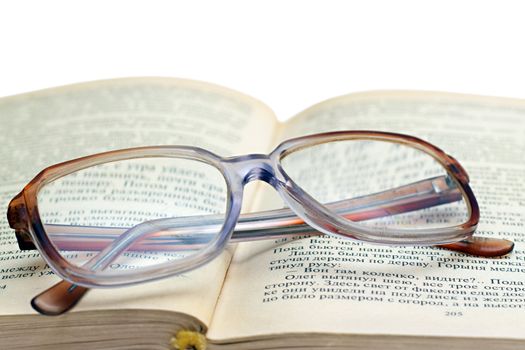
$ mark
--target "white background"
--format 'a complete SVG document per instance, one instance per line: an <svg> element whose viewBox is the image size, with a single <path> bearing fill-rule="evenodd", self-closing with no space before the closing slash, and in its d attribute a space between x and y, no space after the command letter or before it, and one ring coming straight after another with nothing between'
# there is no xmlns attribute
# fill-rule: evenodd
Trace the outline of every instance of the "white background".
<svg viewBox="0 0 525 350"><path fill-rule="evenodd" d="M518 1L364 1L360 2L336 1L189 1L185 2L163 1L14 1L0 3L0 97L38 89L82 81L128 76L174 76L209 81L236 89L263 100L283 119L289 117L312 104L333 96L357 91L375 89L417 89L451 91L525 98L525 6Z"/></svg>

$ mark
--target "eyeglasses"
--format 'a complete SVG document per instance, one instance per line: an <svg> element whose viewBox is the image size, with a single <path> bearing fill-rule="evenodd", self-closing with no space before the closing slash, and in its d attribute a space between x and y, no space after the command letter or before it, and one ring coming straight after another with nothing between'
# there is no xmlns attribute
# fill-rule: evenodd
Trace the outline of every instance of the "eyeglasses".
<svg viewBox="0 0 525 350"><path fill-rule="evenodd" d="M212 260L231 242L324 234L376 243L403 245L438 245L445 248L483 256L503 255L513 250L513 243L507 240L472 237L479 220L479 209L466 172L456 160L435 146L413 136L373 131L346 131L311 135L285 141L268 155L258 154L225 158L195 147L173 146L143 147L106 152L61 163L44 169L10 202L7 217L22 250L38 249L52 270L65 280L32 299L32 306L43 314L58 314L66 311L78 301L89 287L128 285L158 279L194 269ZM266 182L277 191L288 208L241 214L244 185L255 180Z"/></svg>

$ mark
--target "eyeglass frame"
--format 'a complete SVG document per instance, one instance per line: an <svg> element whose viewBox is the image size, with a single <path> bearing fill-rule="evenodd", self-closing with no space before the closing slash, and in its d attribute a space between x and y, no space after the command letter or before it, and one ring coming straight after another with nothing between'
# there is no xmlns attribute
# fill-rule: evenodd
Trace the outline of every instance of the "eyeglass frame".
<svg viewBox="0 0 525 350"><path fill-rule="evenodd" d="M240 217L244 186L251 181L260 180L268 183L279 193L284 202L296 215L313 229L326 234L346 237L368 242L401 245L443 245L451 249L466 251L453 243L471 238L478 224L480 215L476 199L469 185L469 177L457 160L437 147L416 137L402 134L374 131L340 131L304 136L284 141L269 154L253 154L224 158L201 148L188 146L159 146L141 147L105 152L60 163L42 170L9 204L8 219L10 226L14 229L21 249L38 249L46 262L55 273L66 281L85 287L104 287L128 285L160 279L194 269L212 260L222 252L234 234L236 225ZM63 257L47 235L39 214L37 194L43 186L61 177L89 167L111 162L148 157L162 157L195 160L213 166L222 174L227 186L227 204L224 222L219 233L200 251L183 259L134 270L102 275L96 271L88 271L70 263ZM469 211L468 220L462 224L444 228L417 229L411 240L406 238L406 231L387 229L377 230L364 227L332 212L301 189L282 168L280 161L290 153L324 143L350 140L361 140L382 141L402 144L419 150L433 157L454 181L465 199ZM384 235L396 232L403 235L402 240ZM247 237L234 241L251 240ZM267 238L279 238L279 234ZM508 245L503 253L509 252Z"/></svg>

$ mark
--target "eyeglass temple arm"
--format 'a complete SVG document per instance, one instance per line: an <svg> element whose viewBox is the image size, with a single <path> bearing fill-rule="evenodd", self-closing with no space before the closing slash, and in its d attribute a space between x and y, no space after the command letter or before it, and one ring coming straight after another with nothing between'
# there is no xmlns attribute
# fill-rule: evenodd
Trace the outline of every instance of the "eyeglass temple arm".
<svg viewBox="0 0 525 350"><path fill-rule="evenodd" d="M200 242L183 234L197 233L206 242L219 230L224 218L218 215L202 215L191 217L163 218L142 223L130 229L122 228L108 228L84 226L54 225L46 225L46 231L60 250L80 250L96 251L105 250L109 245L113 246L112 253L122 252L122 238L127 237L126 250L178 250L186 248L195 249ZM378 193L330 203L325 205L331 210L353 221L358 221L398 214L461 200L462 194L451 179L446 176L439 176ZM300 235L320 235L321 233L313 229L289 209L285 208L241 215L231 238L231 242L281 238ZM482 256L497 256L507 254L512 248L512 242L504 240L486 239L482 245L478 238L476 245L466 245L457 243L441 245L445 248ZM136 236L133 244L129 244L130 235ZM120 249L115 246L117 238L121 245Z"/></svg>
<svg viewBox="0 0 525 350"><path fill-rule="evenodd" d="M455 202L462 199L462 195L453 180L446 176L438 176L388 190L325 204L328 209L352 221L356 222L389 216L432 207L443 204ZM281 209L262 212L258 212L241 215L231 238L233 242L240 241L277 238L293 235L318 235L323 234L313 229L289 209Z"/></svg>

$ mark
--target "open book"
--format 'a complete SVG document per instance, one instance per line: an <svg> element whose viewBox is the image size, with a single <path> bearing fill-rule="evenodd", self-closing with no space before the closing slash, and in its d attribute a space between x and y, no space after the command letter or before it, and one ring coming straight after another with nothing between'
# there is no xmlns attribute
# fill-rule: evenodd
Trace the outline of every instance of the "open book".
<svg viewBox="0 0 525 350"><path fill-rule="evenodd" d="M476 235L509 238L517 244L513 253L500 259L483 259L432 247L403 247L381 246L323 236L241 243L231 247L212 262L196 270L156 282L123 288L91 290L73 311L53 318L35 314L29 303L32 297L59 281L35 251L19 251L14 233L3 214L0 223L0 343L2 349L167 349L188 344L198 348L234 348L263 349L274 348L439 349L523 349L525 341L525 101L442 93L404 92L368 92L338 97L310 107L285 123L278 122L271 109L255 99L228 89L205 83L178 79L140 78L84 83L0 99L1 146L0 151L0 212L6 213L8 201L42 168L61 161L108 150L147 145L176 144L202 147L222 156L269 152L282 140L296 136L334 130L378 130L410 134L431 142L456 157L466 167L481 208L481 221ZM244 193L245 212L282 207L282 201L270 187L253 182ZM322 259L334 251L344 251L341 259Z"/></svg>

